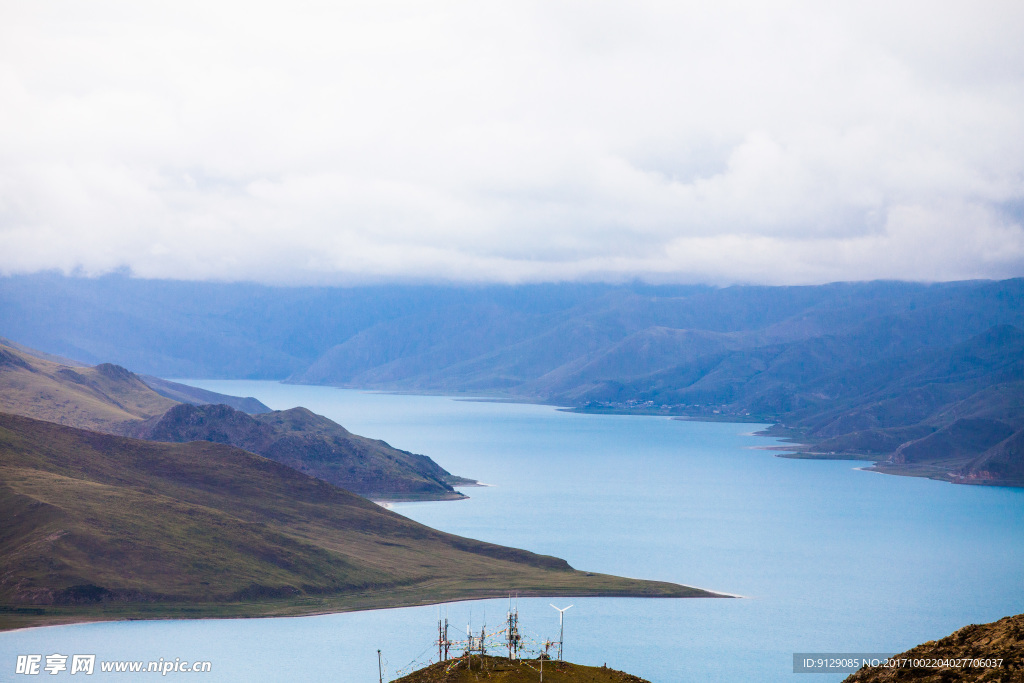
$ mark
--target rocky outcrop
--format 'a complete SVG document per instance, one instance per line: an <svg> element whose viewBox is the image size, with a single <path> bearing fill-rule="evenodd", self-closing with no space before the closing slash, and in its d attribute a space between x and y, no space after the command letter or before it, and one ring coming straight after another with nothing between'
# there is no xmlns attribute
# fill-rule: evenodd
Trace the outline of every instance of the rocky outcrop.
<svg viewBox="0 0 1024 683"><path fill-rule="evenodd" d="M1001 683L1024 682L1024 615L1016 615L987 624L967 626L940 640L927 642L893 657L897 661L910 660L906 666L864 668L847 678L843 683L884 683L910 681L917 683L950 683L971 681ZM922 666L913 666L915 661Z"/></svg>

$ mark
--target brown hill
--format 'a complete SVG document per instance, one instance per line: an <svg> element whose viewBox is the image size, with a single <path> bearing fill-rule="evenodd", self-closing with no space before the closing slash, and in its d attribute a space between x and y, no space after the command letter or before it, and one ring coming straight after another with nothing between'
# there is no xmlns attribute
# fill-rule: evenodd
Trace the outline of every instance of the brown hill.
<svg viewBox="0 0 1024 683"><path fill-rule="evenodd" d="M120 366L103 364L92 367L73 367L31 355L15 347L0 342L0 411L12 413L81 428L118 433L125 424L160 415L175 405L176 401L157 394L137 376Z"/></svg>
<svg viewBox="0 0 1024 683"><path fill-rule="evenodd" d="M455 477L427 457L396 449L386 443L353 434L336 423L301 407L251 416L224 405L201 406L179 405L160 416L131 426L125 434L146 440L181 443L199 440L230 444L261 455L338 486L371 498L384 499L456 499L465 497L452 489L451 482L476 483Z"/></svg>
<svg viewBox="0 0 1024 683"><path fill-rule="evenodd" d="M701 589L575 571L561 559L442 533L412 521L346 491L262 457L226 445L201 442L162 444L71 428L19 416L0 414L0 556L4 559L0 581L0 626L107 618L292 614L432 603L447 600L521 595L574 596L715 597Z"/></svg>
<svg viewBox="0 0 1024 683"><path fill-rule="evenodd" d="M967 626L942 639L925 643L895 656L893 660L929 660L939 666L909 666L863 669L845 679L844 683L884 683L910 681L917 683L948 683L973 681L999 683L1024 682L1024 615L1016 615L987 624Z"/></svg>
<svg viewBox="0 0 1024 683"><path fill-rule="evenodd" d="M267 407L254 398L229 396L188 386L154 377L141 377L120 366L108 363L90 367L72 360L49 354L0 338L0 410L77 427L120 434L131 423L161 415L177 403L204 404L225 404L250 413L270 412Z"/></svg>
<svg viewBox="0 0 1024 683"><path fill-rule="evenodd" d="M470 660L462 658L436 663L406 676L396 679L395 683L466 683L483 679L497 683L534 683L538 680L543 666L543 680L552 683L648 683L645 679L605 667L590 667L562 661L516 660L500 657L474 655Z"/></svg>

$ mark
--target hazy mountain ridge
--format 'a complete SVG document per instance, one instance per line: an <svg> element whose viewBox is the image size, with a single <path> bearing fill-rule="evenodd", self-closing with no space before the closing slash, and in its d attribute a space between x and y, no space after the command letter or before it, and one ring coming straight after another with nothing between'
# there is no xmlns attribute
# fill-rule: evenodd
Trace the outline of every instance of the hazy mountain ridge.
<svg viewBox="0 0 1024 683"><path fill-rule="evenodd" d="M173 348L180 360L166 360L166 339L152 352L129 334L118 353L145 357L153 365L208 364L241 344L258 344L266 351L247 360L240 358L207 376L267 376L264 360L277 353L289 356L272 378L358 388L493 396L553 403L587 410L644 411L665 414L781 423L776 432L800 438L819 457L855 455L890 461L884 469L973 481L989 481L965 459L969 450L960 449L961 459L897 461L896 452L911 441L932 437L915 448L926 452L955 434L947 429L966 413L1021 429L1020 367L1010 362L1021 351L1014 337L1024 326L1024 279L938 283L870 282L801 287L594 285L367 287L328 289L142 282L120 277L78 282L83 293L74 292L67 278L28 276L0 280L0 312L20 308L12 292L30 290L37 299L65 295L93 299L80 308L101 306L95 296L119 286L130 292L121 304L128 316L142 317L147 306L180 291L198 292L191 314L181 301L170 304L170 319L207 321L224 336L208 339L213 349ZM86 329L22 328L29 335L49 335L48 351L61 352L66 343L111 344L113 334ZM992 423L987 438L973 440L976 449L986 445L1006 430ZM255 325L255 311L268 316ZM999 451L1012 459L1013 449Z"/></svg>
<svg viewBox="0 0 1024 683"><path fill-rule="evenodd" d="M226 395L144 374L141 379L158 394L179 402L197 405L227 405L235 409L252 415L269 412L271 409L253 397L238 397Z"/></svg>

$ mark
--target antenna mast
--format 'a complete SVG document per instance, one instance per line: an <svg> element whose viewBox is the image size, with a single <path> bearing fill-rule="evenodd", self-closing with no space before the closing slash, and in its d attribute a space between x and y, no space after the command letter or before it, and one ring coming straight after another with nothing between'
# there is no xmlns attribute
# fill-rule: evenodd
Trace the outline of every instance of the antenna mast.
<svg viewBox="0 0 1024 683"><path fill-rule="evenodd" d="M518 627L518 608L513 609L510 594L509 603L509 608L507 622L507 631L506 631L508 651L510 660L516 660L520 648L522 639Z"/></svg>
<svg viewBox="0 0 1024 683"><path fill-rule="evenodd" d="M449 649L451 644L448 633L449 625L447 616L442 620L439 614L438 627L438 638L436 642L438 646L438 661L447 661L449 658Z"/></svg>

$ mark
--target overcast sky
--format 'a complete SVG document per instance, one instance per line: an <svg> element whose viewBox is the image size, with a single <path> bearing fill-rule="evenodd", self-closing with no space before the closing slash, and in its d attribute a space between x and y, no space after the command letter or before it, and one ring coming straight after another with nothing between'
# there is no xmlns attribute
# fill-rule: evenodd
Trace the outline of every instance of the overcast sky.
<svg viewBox="0 0 1024 683"><path fill-rule="evenodd" d="M0 273L53 269L93 275L126 268L138 276L299 283L343 283L401 279L517 282L640 278L654 282L799 283L886 278L934 280L1024 276L1024 2L605 2L585 1L349 2L59 2L0 2Z"/></svg>

